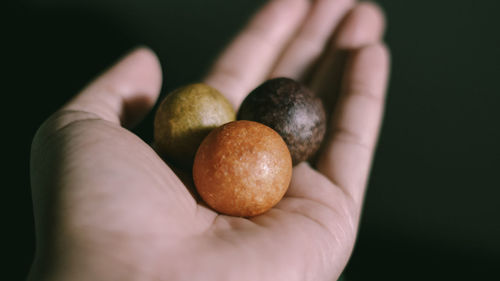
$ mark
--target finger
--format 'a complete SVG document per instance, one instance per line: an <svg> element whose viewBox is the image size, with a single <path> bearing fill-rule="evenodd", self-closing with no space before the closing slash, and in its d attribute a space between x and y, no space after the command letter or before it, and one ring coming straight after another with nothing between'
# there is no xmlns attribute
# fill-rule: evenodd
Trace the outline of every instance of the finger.
<svg viewBox="0 0 500 281"><path fill-rule="evenodd" d="M216 62L214 66L207 76L205 82L222 92L237 109L248 92L262 82L271 70L283 48L290 39L306 14L309 7L309 1L305 0L273 0L264 6L254 17L243 31L233 41L222 54Z"/></svg>
<svg viewBox="0 0 500 281"><path fill-rule="evenodd" d="M317 207L327 207L330 209L335 209L337 213L341 214L340 218L349 219L357 219L359 214L359 209L350 202L346 200L342 190L335 187L330 179L310 166L307 162L302 162L294 167L291 183L284 198L291 198L306 199L314 202L321 206ZM356 221L350 221L353 227L356 225ZM325 222L325 224L332 223L334 222ZM340 220L334 220L338 222Z"/></svg>
<svg viewBox="0 0 500 281"><path fill-rule="evenodd" d="M284 198L275 207L293 214L298 214L303 218L307 218L316 223L324 233L330 234L326 239L322 240L319 230L311 225L306 230L319 242L322 251L330 253L322 257L330 257L325 260L316 261L317 263L326 262L326 268L335 272L329 272L329 276L338 276L344 268L353 247L359 220L360 208L349 197L345 196L344 192L333 184L327 177L311 167L308 163L303 162L294 167L291 183ZM336 265L334 268L330 265Z"/></svg>
<svg viewBox="0 0 500 281"><path fill-rule="evenodd" d="M379 6L374 3L367 2L363 2L356 5L348 14L339 26L337 34L328 48L329 49L317 68L315 72L311 76L310 87L312 91L322 98L327 109L332 109L338 93L342 74L347 56L348 50L357 49L367 45L373 44L379 41L383 35L385 26L385 21L383 13Z"/></svg>
<svg viewBox="0 0 500 281"><path fill-rule="evenodd" d="M153 52L146 48L138 48L126 56L90 84L67 104L63 108L63 110L80 111L86 112L95 115L99 118L128 127L132 126L141 120L154 104L159 94L162 80L161 67L157 58Z"/></svg>
<svg viewBox="0 0 500 281"><path fill-rule="evenodd" d="M377 42L382 37L385 27L385 17L383 12L378 4L371 2L362 2L357 5L348 15L340 28L338 34L333 42L335 47L341 49L354 49Z"/></svg>
<svg viewBox="0 0 500 281"><path fill-rule="evenodd" d="M318 170L324 174L340 187L360 205L362 200L372 158L382 117L389 67L389 55L385 46L381 44L376 44L359 49L348 61L346 75L343 80L343 86L340 99L336 106L330 127L331 134L329 135L325 146L319 157L317 165Z"/></svg>
<svg viewBox="0 0 500 281"><path fill-rule="evenodd" d="M287 77L295 79L302 79L322 53L326 45L338 24L343 17L352 6L354 2L353 0L317 0L311 10L307 18L300 31L289 45L276 65L270 77Z"/></svg>

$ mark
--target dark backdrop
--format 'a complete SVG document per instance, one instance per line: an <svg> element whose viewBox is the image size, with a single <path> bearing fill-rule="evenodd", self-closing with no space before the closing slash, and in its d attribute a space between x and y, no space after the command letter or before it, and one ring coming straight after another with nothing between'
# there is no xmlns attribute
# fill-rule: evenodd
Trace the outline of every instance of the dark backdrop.
<svg viewBox="0 0 500 281"><path fill-rule="evenodd" d="M357 246L345 273L347 280L473 280L482 278L500 280L500 274L494 267L500 265L500 182L498 178L500 163L500 110L500 88L498 77L500 73L500 1L430 0L412 1L380 0L388 18L386 40L392 52L393 62L386 116L366 199ZM14 274L13 280L20 280L25 276L32 258L34 246L34 234L29 182L29 152L31 139L41 122L96 75L131 48L140 44L148 45L158 53L164 69L164 93L180 85L199 80L217 53L264 1L246 0L119 1L77 0L72 1L42 0L36 1L19 1L4 8L2 46L2 124L4 195L5 216L2 232L5 249L2 253L8 260L5 274ZM152 134L151 114L136 131L143 139L150 139Z"/></svg>

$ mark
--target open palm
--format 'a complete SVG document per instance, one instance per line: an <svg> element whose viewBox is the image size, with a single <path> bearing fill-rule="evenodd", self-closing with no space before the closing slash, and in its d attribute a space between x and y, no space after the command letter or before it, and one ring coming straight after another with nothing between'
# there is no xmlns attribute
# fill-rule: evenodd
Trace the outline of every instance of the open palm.
<svg viewBox="0 0 500 281"><path fill-rule="evenodd" d="M154 53L144 48L135 50L97 79L42 125L33 142L31 169L37 236L37 254L29 279L38 280L336 280L343 269L353 248L367 178L381 119L388 68L388 56L385 47L379 42L383 28L383 16L374 4L358 4L348 0L274 0L265 5L221 55L204 81L220 90L237 108L247 93L267 78L285 76L304 81L331 106L332 117L329 126L329 133L324 145L313 165L302 163L294 168L290 188L281 202L265 214L248 219L220 215L199 202L169 166L156 154L154 150L126 128L140 121L156 101L161 84L161 70Z"/></svg>

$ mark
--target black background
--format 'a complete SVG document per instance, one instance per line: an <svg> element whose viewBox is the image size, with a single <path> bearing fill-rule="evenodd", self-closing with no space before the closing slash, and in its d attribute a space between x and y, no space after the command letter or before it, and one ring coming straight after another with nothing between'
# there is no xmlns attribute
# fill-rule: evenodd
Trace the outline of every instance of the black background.
<svg viewBox="0 0 500 281"><path fill-rule="evenodd" d="M346 280L477 280L500 280L500 274L496 268L500 263L500 183L498 176L500 153L500 81L500 1L430 0L413 1L385 0L380 2L388 17L386 40L392 52L392 72L385 120L368 190L357 245L345 273ZM14 274L12 280L22 280L26 274L32 258L34 246L34 234L29 181L29 152L31 140L41 122L99 73L130 49L138 45L147 45L157 52L163 66L164 76L163 94L180 85L199 80L219 51L264 1L247 0L117 1L77 0L71 1L20 1L5 7L2 19L2 101L3 195L5 211L2 232L5 236L2 254L8 261L5 274ZM152 134L151 114L136 131L144 139L150 139Z"/></svg>

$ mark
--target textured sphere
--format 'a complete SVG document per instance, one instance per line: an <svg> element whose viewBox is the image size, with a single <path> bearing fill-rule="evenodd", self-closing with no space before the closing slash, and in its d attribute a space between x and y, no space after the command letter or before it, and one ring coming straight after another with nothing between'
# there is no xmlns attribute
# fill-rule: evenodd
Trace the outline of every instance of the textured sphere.
<svg viewBox="0 0 500 281"><path fill-rule="evenodd" d="M235 112L228 100L220 93L216 89L204 84L199 83L189 85L175 90L167 95L158 108L155 116L154 127L154 138L155 144L159 153L168 160L181 167L189 169L191 168L196 151L203 139L212 130L228 122L235 120Z"/></svg>
<svg viewBox="0 0 500 281"><path fill-rule="evenodd" d="M300 83L288 78L276 78L265 82L251 92L245 99L241 105L237 116L239 120L252 120L266 125L278 132L287 144L293 159L293 164L295 165L310 158L319 148L325 135L326 127L326 120L324 108L321 100L313 94L310 90Z"/></svg>
<svg viewBox="0 0 500 281"><path fill-rule="evenodd" d="M264 213L278 203L284 195L290 183L292 172L292 163L290 154L284 141L274 130L260 123L249 121L234 121L213 130L203 141L199 148L194 161L193 172L193 177L197 191L205 202L212 208L221 213L234 216L250 217Z"/></svg>

